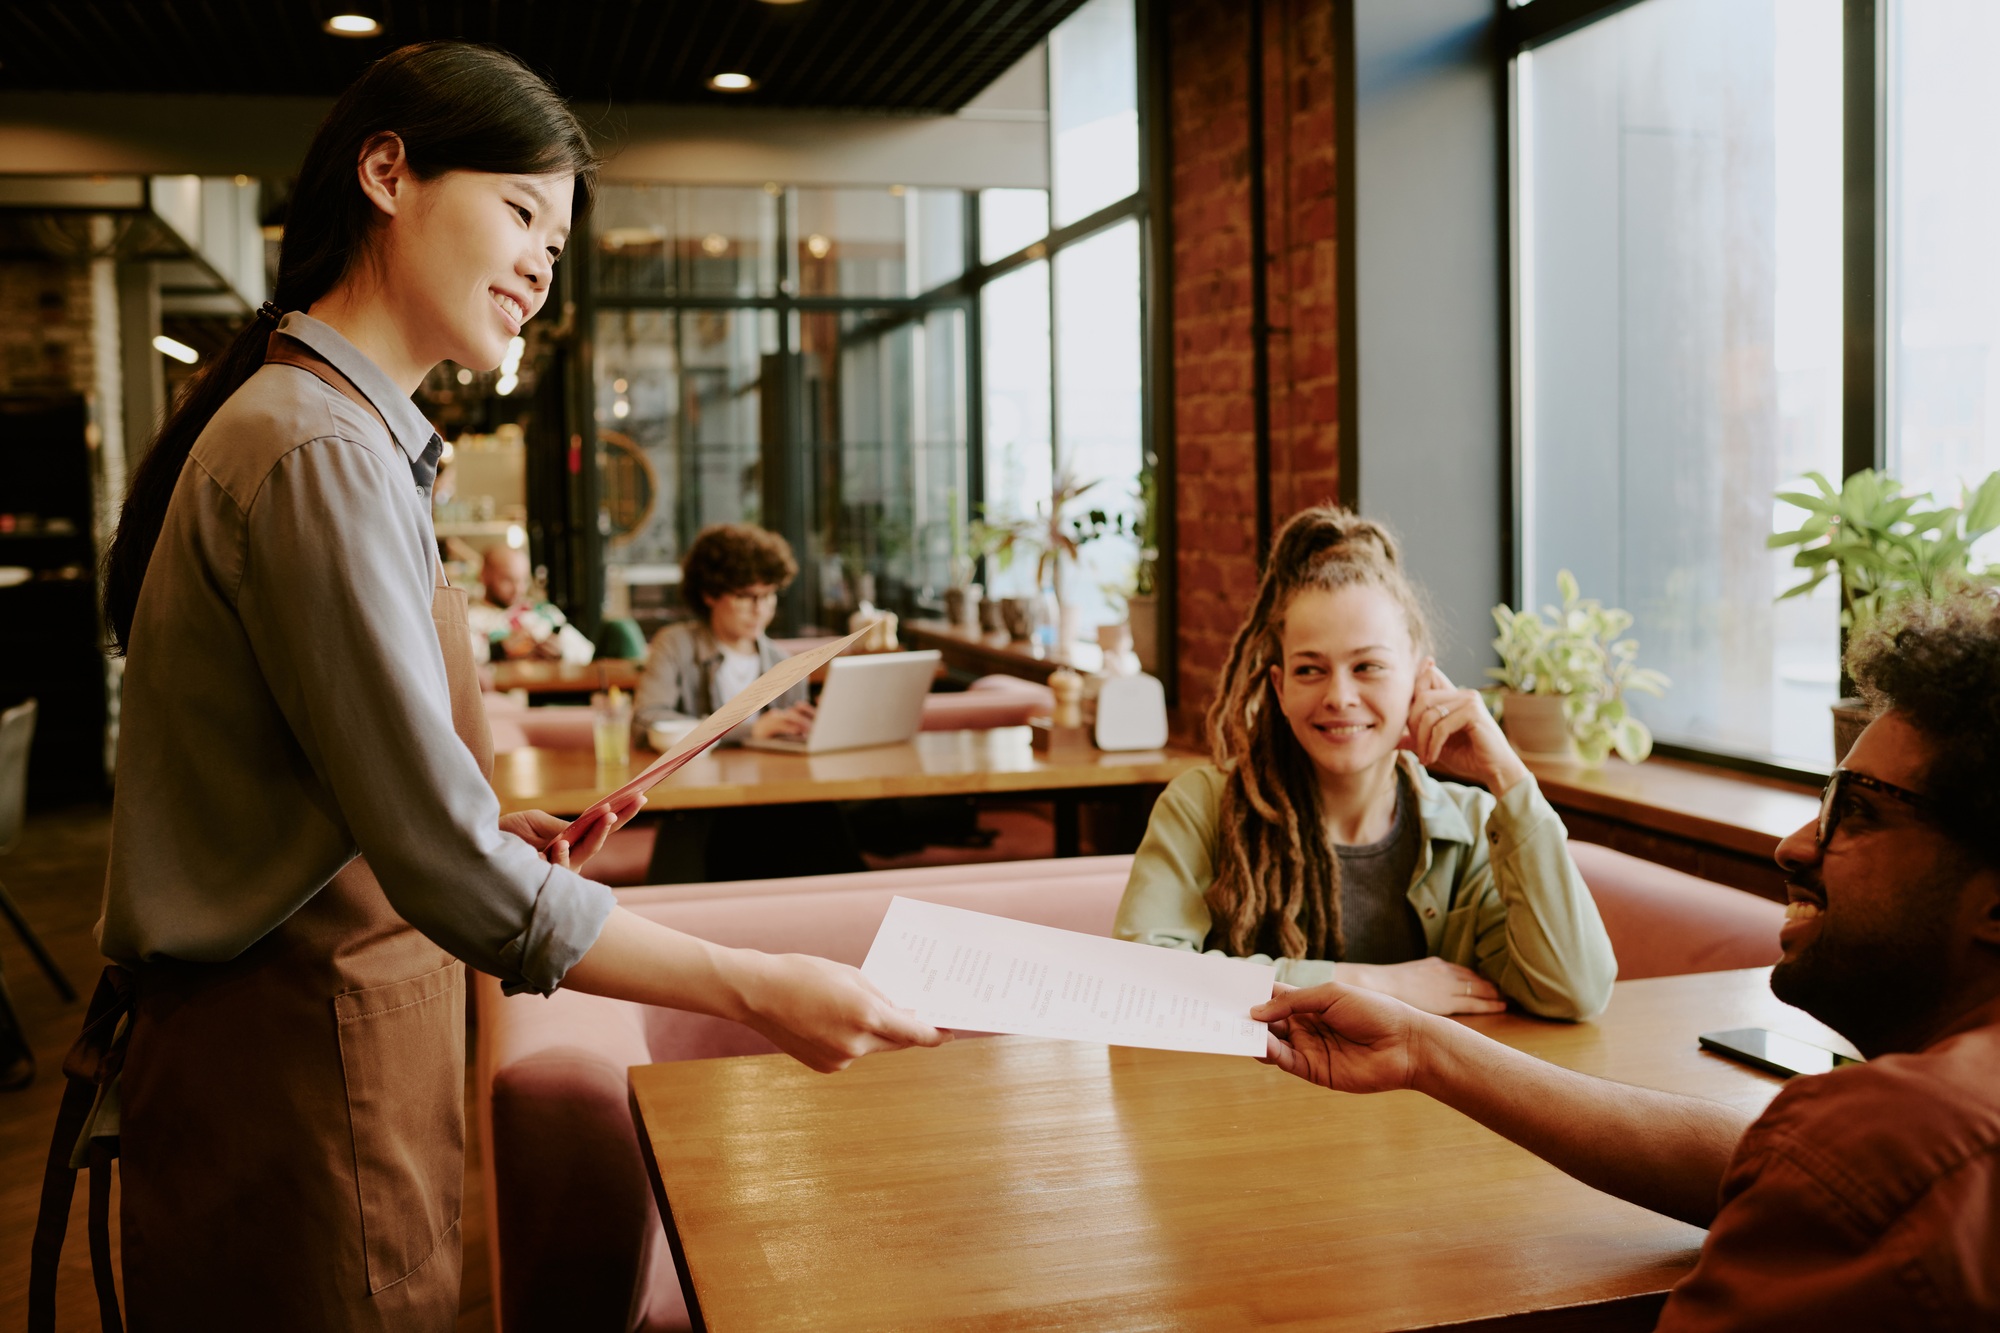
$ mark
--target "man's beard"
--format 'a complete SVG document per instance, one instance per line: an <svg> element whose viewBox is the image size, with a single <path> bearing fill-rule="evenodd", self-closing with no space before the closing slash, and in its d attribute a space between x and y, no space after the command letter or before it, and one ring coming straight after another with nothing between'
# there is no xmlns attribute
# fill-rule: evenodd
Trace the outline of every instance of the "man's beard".
<svg viewBox="0 0 2000 1333"><path fill-rule="evenodd" d="M1957 879L1940 875L1938 882L1912 887L1900 896L1911 914L1895 933L1863 937L1843 932L1838 915L1826 907L1814 937L1773 969L1770 984L1775 997L1804 1011L1841 1034L1866 1054L1882 1053L1928 1026L1946 997L1952 924L1948 910ZM1815 877L1796 879L1824 899L1824 889Z"/></svg>

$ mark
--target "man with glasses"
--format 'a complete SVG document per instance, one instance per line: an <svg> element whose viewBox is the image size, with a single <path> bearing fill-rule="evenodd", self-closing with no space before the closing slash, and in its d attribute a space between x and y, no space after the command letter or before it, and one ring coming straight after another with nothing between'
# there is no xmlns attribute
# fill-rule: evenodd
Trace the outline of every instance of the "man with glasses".
<svg viewBox="0 0 2000 1333"><path fill-rule="evenodd" d="M1756 1120L1722 1104L1618 1084L1561 1069L1378 994L1331 985L1282 993L1253 1014L1273 1025L1269 1061L1316 1084L1351 1093L1413 1087L1449 1104L1592 1186L1710 1230L1697 1267L1669 1296L1659 1329L2000 1328L2000 597L1970 593L1893 612L1852 644L1847 666L1877 714L1825 788L1820 816L1779 845L1790 897L1772 991L1846 1036L1869 1062L1789 1082Z"/></svg>

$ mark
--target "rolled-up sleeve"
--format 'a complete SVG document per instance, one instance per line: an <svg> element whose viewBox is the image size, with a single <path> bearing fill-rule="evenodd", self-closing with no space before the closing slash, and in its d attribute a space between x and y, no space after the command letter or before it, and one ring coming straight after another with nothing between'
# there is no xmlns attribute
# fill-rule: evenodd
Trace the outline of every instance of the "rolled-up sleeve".
<svg viewBox="0 0 2000 1333"><path fill-rule="evenodd" d="M1476 904L1475 959L1453 959L1474 965L1505 994L1539 1017L1576 1020L1593 1017L1607 1006L1617 971L1616 957L1590 891L1568 853L1566 828L1531 776L1520 781L1492 806L1483 828L1483 844L1474 850L1457 901Z"/></svg>
<svg viewBox="0 0 2000 1333"><path fill-rule="evenodd" d="M308 764L399 914L439 945L515 990L552 991L596 939L614 903L610 890L547 862L524 841L500 830L498 800L453 727L449 691L432 615L432 558L412 524L396 521L416 499L409 469L351 441L331 436L296 447L271 471L246 513L244 559L235 600L254 653Z"/></svg>

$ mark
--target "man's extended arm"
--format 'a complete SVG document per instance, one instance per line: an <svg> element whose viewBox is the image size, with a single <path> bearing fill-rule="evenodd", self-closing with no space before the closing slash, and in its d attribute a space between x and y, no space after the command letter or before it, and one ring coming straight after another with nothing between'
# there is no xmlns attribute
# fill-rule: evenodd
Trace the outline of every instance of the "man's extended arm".
<svg viewBox="0 0 2000 1333"><path fill-rule="evenodd" d="M1458 1110L1594 1188L1701 1227L1715 1216L1721 1182L1738 1140L1753 1118L1727 1105L1613 1082L1561 1068L1498 1043L1452 1020L1423 1013L1389 997L1335 984L1279 993L1252 1016L1272 1024L1269 1061L1307 1080L1339 1091L1368 1092L1407 1088L1418 1090Z"/></svg>

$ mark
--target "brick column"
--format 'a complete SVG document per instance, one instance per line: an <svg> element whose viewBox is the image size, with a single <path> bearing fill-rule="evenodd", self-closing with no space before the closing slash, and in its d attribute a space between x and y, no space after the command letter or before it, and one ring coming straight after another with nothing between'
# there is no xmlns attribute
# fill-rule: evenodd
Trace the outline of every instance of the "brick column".
<svg viewBox="0 0 2000 1333"><path fill-rule="evenodd" d="M1232 637L1256 591L1256 487L1269 486L1275 524L1299 508L1338 496L1339 410L1334 65L1336 0L1252 0L1264 4L1264 127L1271 430L1271 475L1256 476L1254 439L1248 90L1249 20L1243 0L1178 0L1170 9L1169 78L1172 151L1174 438L1177 494L1178 738L1196 741Z"/></svg>

